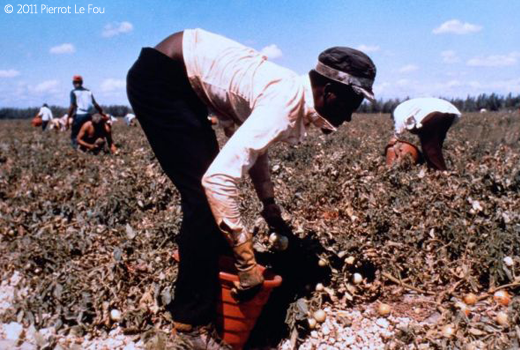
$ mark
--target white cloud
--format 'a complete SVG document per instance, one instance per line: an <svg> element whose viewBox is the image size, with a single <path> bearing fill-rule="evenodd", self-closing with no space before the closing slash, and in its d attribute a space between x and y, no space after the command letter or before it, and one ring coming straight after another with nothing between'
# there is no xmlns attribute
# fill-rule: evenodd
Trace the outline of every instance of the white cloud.
<svg viewBox="0 0 520 350"><path fill-rule="evenodd" d="M104 92L112 92L125 89L127 83L123 80L121 80L109 78L109 79L104 80L101 84L101 91Z"/></svg>
<svg viewBox="0 0 520 350"><path fill-rule="evenodd" d="M442 52L441 51L441 55L444 63L446 63L450 64L460 62L460 58L457 55L455 51L451 50L447 50Z"/></svg>
<svg viewBox="0 0 520 350"><path fill-rule="evenodd" d="M467 61L467 66L486 67L497 67L512 66L517 64L520 57L520 52L513 52L507 55L491 55L483 57L476 57L471 59Z"/></svg>
<svg viewBox="0 0 520 350"><path fill-rule="evenodd" d="M266 56L270 59L273 60L277 58L282 57L282 53L281 49L278 48L276 44L272 44L265 47L260 50L260 53Z"/></svg>
<svg viewBox="0 0 520 350"><path fill-rule="evenodd" d="M116 36L120 34L127 33L131 32L133 29L133 25L129 22L126 21L122 22L116 22L107 24L104 28L102 34L103 37L111 37Z"/></svg>
<svg viewBox="0 0 520 350"><path fill-rule="evenodd" d="M71 54L75 52L76 50L73 44L68 43L64 43L64 44L52 47L50 50L50 53L53 54Z"/></svg>
<svg viewBox="0 0 520 350"><path fill-rule="evenodd" d="M380 50L380 47L376 45L370 46L372 45L368 45L360 44L356 49L365 53L369 53L376 52Z"/></svg>
<svg viewBox="0 0 520 350"><path fill-rule="evenodd" d="M464 23L457 19L453 19L445 22L436 28L431 31L435 34L440 34L451 33L461 35L478 32L482 29L482 26L477 25L466 22Z"/></svg>
<svg viewBox="0 0 520 350"><path fill-rule="evenodd" d="M12 69L8 69L10 70L0 70L0 78L12 78L17 76L21 73L19 71Z"/></svg>
<svg viewBox="0 0 520 350"><path fill-rule="evenodd" d="M33 87L30 87L31 92L36 93L53 93L57 92L59 84L58 80L48 80L41 83L40 83Z"/></svg>
<svg viewBox="0 0 520 350"><path fill-rule="evenodd" d="M402 73L409 73L415 71L417 71L419 69L416 65L410 64L405 66L404 66L399 69L399 72Z"/></svg>

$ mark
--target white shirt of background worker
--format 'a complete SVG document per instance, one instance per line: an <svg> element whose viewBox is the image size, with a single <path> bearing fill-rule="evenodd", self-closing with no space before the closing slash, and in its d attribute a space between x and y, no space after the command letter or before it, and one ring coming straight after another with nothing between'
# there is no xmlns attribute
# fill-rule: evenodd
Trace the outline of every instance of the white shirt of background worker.
<svg viewBox="0 0 520 350"><path fill-rule="evenodd" d="M442 148L448 129L460 119L461 113L454 105L447 101L437 98L428 97L412 99L399 104L392 113L392 117L394 121L395 134L388 145L393 145L404 132L408 131L419 136L425 160L430 168L437 170L446 170L446 164L442 152Z"/></svg>
<svg viewBox="0 0 520 350"><path fill-rule="evenodd" d="M49 109L47 104L44 104L40 109L37 115L38 116L40 116L43 122L47 122L54 118L51 110Z"/></svg>

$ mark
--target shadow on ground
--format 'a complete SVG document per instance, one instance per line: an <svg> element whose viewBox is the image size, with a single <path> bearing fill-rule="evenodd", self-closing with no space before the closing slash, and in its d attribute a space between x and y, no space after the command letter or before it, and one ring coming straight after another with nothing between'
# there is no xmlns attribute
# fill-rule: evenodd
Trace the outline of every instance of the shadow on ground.
<svg viewBox="0 0 520 350"><path fill-rule="evenodd" d="M330 269L318 266L319 255L326 251L314 235L309 234L303 239L294 236L289 238L289 247L284 252L270 253L257 253L257 261L283 278L282 285L273 291L268 302L265 306L250 337L245 349L271 348L277 346L281 341L289 336L289 329L285 322L289 305L299 298L309 295L314 289L315 284L319 282L324 283L330 279Z"/></svg>

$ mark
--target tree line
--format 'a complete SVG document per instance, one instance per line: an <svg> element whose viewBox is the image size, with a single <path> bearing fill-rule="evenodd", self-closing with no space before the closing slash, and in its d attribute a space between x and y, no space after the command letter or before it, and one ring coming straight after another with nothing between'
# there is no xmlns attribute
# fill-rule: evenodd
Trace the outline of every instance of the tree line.
<svg viewBox="0 0 520 350"><path fill-rule="evenodd" d="M520 109L520 94L515 96L511 93L506 96L503 96L493 93L491 94L482 94L475 97L469 96L464 99L458 98L444 98L452 103L462 112L477 112L483 109L490 111L496 111L507 110L511 111ZM410 98L403 99L392 99L384 100L380 99L372 103L364 102L357 111L359 113L391 113L397 105ZM34 107L30 108L0 108L0 119L26 119L34 117L38 112L40 107ZM102 106L104 111L114 116L123 116L132 111L130 107L123 105ZM61 117L67 112L67 108L58 106L49 106L55 117Z"/></svg>
<svg viewBox="0 0 520 350"><path fill-rule="evenodd" d="M30 108L0 108L0 119L24 119L33 118L39 111L40 107L32 107ZM111 105L107 106L101 106L104 112L112 115L117 117L121 117L126 115L127 113L131 113L132 111L130 107L123 105ZM68 108L53 105L49 106L55 118L61 117L68 112Z"/></svg>

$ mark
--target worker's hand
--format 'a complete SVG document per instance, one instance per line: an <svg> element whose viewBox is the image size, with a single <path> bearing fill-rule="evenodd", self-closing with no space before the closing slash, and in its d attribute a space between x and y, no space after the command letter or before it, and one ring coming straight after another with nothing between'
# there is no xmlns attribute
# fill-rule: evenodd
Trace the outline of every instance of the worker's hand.
<svg viewBox="0 0 520 350"><path fill-rule="evenodd" d="M283 220L281 210L279 206L275 203L264 204L264 207L261 213L262 216L265 220L269 226L269 230L275 232L279 234L286 235L292 234L292 230L290 226Z"/></svg>
<svg viewBox="0 0 520 350"><path fill-rule="evenodd" d="M244 243L237 246L233 247L233 251L235 260L235 265L238 271L239 282L235 282L235 286L231 291L234 298L240 301L246 301L252 299L261 289L264 279L257 265L251 239L250 239Z"/></svg>
<svg viewBox="0 0 520 350"><path fill-rule="evenodd" d="M231 295L239 302L245 302L250 300L254 298L259 291L261 290L264 280L263 276L259 268L256 266L248 271L238 271L239 282L234 282L234 287L231 291Z"/></svg>
<svg viewBox="0 0 520 350"><path fill-rule="evenodd" d="M113 143L110 148L111 153L113 154L117 154L118 149L117 148Z"/></svg>

